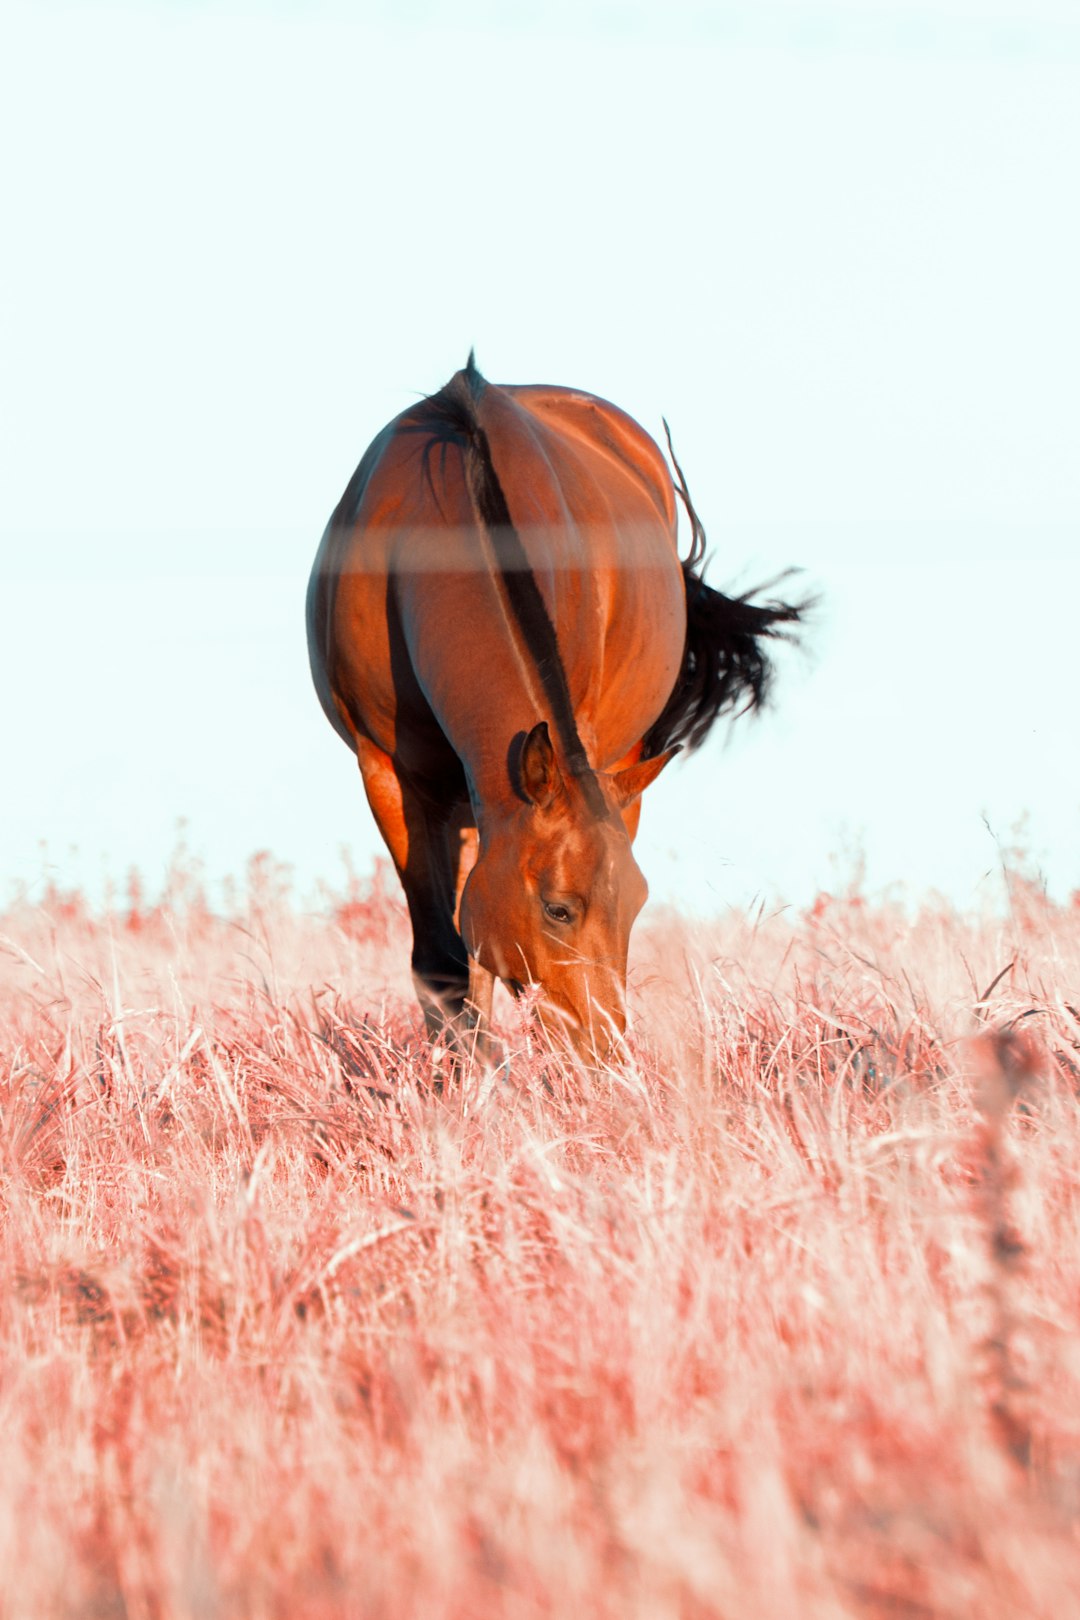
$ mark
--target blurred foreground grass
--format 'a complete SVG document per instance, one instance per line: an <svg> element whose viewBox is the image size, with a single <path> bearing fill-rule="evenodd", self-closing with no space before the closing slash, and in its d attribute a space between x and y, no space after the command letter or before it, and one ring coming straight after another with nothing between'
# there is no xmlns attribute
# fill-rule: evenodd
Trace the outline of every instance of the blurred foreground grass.
<svg viewBox="0 0 1080 1620"><path fill-rule="evenodd" d="M0 1298L0 1607L6 1616L536 1617L1064 1616L1080 1601L1080 905L1055 906L1019 878L1000 917L823 895L810 911L695 924L645 911L634 947L631 1061L594 1074L552 1060L504 1003L509 1076L470 1072L441 1089L409 987L407 927L390 883L355 883L306 912L264 859L220 916L182 872L154 905L137 891L102 914L55 890L0 917Z"/></svg>

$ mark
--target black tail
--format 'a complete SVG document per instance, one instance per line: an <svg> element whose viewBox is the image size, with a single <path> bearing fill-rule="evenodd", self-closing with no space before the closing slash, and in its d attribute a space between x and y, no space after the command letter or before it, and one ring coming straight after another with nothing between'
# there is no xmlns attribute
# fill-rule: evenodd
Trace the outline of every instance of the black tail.
<svg viewBox="0 0 1080 1620"><path fill-rule="evenodd" d="M692 540L689 554L682 563L687 609L687 632L681 668L665 708L644 737L643 758L652 757L679 743L691 751L703 742L716 721L726 713L742 713L762 707L768 696L773 672L765 641L793 639L793 627L802 622L814 603L808 598L794 604L776 600L755 603L751 600L764 586L733 599L706 583L702 577L706 548L705 531L691 501L683 472L674 453L667 421L663 421L679 496L691 522Z"/></svg>

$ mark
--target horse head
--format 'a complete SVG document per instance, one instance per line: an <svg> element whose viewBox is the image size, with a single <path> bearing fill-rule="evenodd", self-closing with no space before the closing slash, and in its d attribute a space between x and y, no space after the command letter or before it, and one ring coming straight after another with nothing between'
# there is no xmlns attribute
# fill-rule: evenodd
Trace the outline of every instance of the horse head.
<svg viewBox="0 0 1080 1620"><path fill-rule="evenodd" d="M625 986L630 930L647 896L647 884L635 860L623 815L663 768L676 749L612 773L565 770L559 765L546 722L539 722L525 738L510 773L515 797L481 815L479 854L462 895L459 927L471 958L518 994L530 983L540 986L539 1016L545 1029L589 1060L605 1057L617 1043L625 1030Z"/></svg>

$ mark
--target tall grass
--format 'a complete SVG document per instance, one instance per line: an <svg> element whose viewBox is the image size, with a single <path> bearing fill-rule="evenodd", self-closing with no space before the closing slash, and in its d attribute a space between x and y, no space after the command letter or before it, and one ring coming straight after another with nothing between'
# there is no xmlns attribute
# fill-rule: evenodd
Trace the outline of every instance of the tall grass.
<svg viewBox="0 0 1080 1620"><path fill-rule="evenodd" d="M390 885L356 883L306 913L265 858L219 916L182 872L154 905L137 890L102 913L55 891L0 918L0 1608L6 1616L515 1617L1067 1616L1080 1596L1080 906L1055 906L1018 878L1002 918L823 896L808 914L732 915L708 926L645 913L636 945L630 1062L594 1074L553 1061L504 1005L509 1072L448 1077L424 1042L408 979L406 925Z"/></svg>

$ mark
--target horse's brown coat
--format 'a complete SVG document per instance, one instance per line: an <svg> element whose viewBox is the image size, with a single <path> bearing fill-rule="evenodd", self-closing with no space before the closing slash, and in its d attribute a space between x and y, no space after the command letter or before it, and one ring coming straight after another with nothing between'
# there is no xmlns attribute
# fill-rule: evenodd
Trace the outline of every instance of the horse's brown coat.
<svg viewBox="0 0 1080 1620"><path fill-rule="evenodd" d="M579 391L546 386L500 387L484 383L471 361L442 392L401 413L370 446L328 526L313 569L308 602L309 647L316 690L332 723L357 754L368 800L404 887L414 933L413 973L432 1031L460 1014L468 996L482 1014L489 1008L492 979L542 986L542 1013L588 1055L603 1050L621 1033L628 939L647 889L631 852L641 793L670 757L646 745L686 663L689 576L677 554L675 491L662 454L648 435L617 407Z"/></svg>

